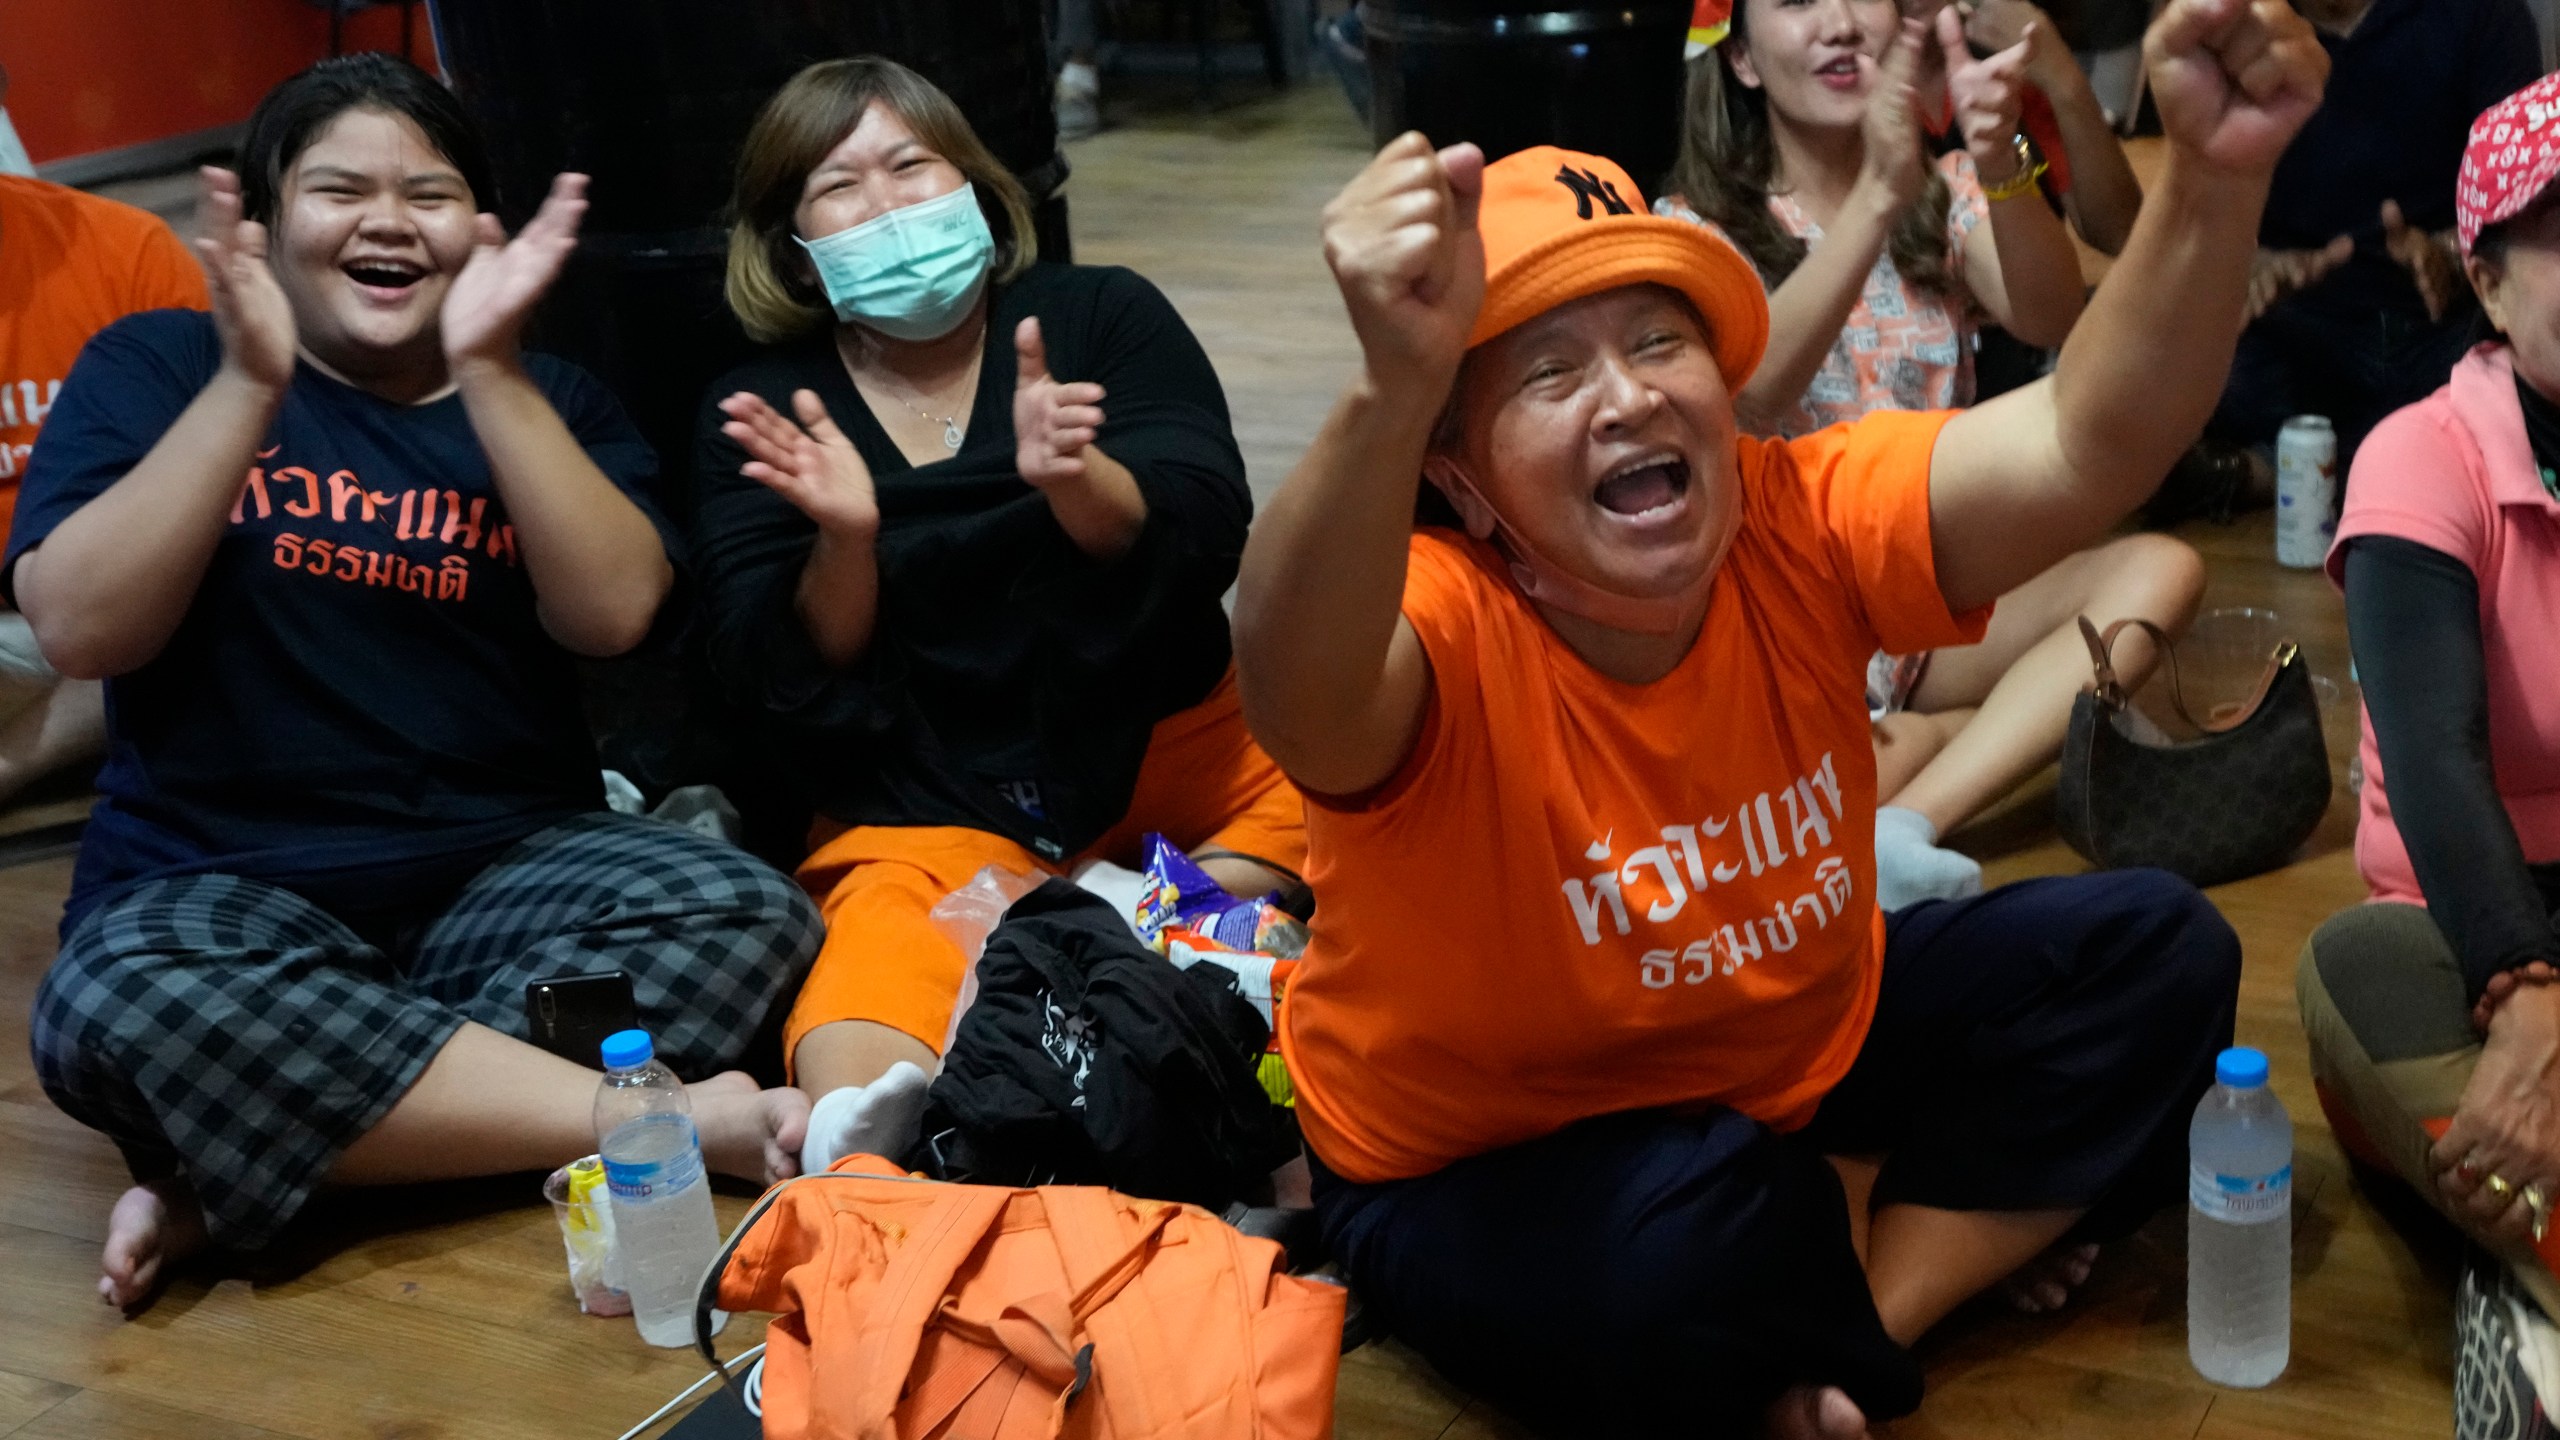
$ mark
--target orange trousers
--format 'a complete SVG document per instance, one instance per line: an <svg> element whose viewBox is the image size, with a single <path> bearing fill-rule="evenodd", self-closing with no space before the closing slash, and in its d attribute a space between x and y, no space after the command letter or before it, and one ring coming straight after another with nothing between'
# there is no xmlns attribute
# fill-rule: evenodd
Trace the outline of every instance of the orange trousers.
<svg viewBox="0 0 2560 1440"><path fill-rule="evenodd" d="M785 1026L785 1054L794 1058L801 1039L821 1024L866 1019L895 1028L940 1051L969 959L930 921L931 908L991 864L1026 875L1064 874L1088 858L1139 868L1144 834L1155 831L1188 852L1210 845L1295 874L1304 870L1307 845L1302 797L1246 730L1232 671L1203 702L1156 725L1127 812L1120 823L1079 856L1055 865L1002 836L963 827L841 827L822 821L796 877L818 904L827 926L822 948Z"/></svg>

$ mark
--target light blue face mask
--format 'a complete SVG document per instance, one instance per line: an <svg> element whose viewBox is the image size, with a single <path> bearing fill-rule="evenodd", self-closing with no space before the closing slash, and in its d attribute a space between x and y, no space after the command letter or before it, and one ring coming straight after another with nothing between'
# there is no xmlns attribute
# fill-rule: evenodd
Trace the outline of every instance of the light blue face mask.
<svg viewBox="0 0 2560 1440"><path fill-rule="evenodd" d="M901 340L922 341L945 336L962 321L984 292L995 245L970 183L942 197L907 205L845 230L802 243L838 318Z"/></svg>

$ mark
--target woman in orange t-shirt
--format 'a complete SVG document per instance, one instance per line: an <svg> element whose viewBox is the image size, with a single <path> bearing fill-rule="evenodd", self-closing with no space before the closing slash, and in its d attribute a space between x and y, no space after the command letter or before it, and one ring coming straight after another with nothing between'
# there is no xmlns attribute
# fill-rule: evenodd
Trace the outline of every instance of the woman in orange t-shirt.
<svg viewBox="0 0 2560 1440"><path fill-rule="evenodd" d="M2194 889L2155 871L2042 880L1881 916L1873 899L1875 778L1861 678L1866 656L1977 639L1993 598L2088 541L2140 501L2211 410L2236 329L2257 207L2284 142L2318 104L2326 59L2283 0L2173 0L2149 40L2171 157L2122 260L2047 380L1965 413L1887 413L1791 442L1738 438L1730 396L1760 359L1769 315L1749 263L1704 229L1649 215L1634 185L1604 158L1537 148L1486 166L1474 148L1399 138L1326 209L1325 240L1366 364L1249 541L1234 625L1245 709L1260 741L1308 795L1315 932L1283 1024L1328 1243L1385 1322L1447 1372L1545 1428L1646 1433L1660 1427L1844 1438L1918 1403L1921 1375L1906 1348L1962 1300L2014 1274L2045 1305L2087 1264L2072 1245L2124 1231L2179 1192L2186 1118L2232 1031L2240 947Z"/></svg>

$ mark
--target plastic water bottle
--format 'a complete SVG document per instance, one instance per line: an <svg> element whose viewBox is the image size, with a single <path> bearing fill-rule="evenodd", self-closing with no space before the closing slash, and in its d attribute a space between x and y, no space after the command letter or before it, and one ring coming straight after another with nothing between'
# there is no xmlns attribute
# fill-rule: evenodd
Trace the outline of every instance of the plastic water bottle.
<svg viewBox="0 0 2560 1440"><path fill-rule="evenodd" d="M677 1347L693 1343L692 1317L702 1278L721 1243L707 1175L686 1089L664 1065L656 1063L650 1034L636 1028L609 1035L600 1049L606 1071L593 1111L610 1198L617 1255L639 1333L650 1346ZM715 1311L715 1332L727 1317Z"/></svg>
<svg viewBox="0 0 2560 1440"><path fill-rule="evenodd" d="M2220 1052L2214 1085L2197 1108L2191 1127L2188 1324L2190 1360L2201 1376L2220 1385L2261 1388L2279 1377L2289 1362L2290 1337L2292 1125L2283 1107L2267 1086L2268 1059L2256 1049L2237 1047Z"/></svg>

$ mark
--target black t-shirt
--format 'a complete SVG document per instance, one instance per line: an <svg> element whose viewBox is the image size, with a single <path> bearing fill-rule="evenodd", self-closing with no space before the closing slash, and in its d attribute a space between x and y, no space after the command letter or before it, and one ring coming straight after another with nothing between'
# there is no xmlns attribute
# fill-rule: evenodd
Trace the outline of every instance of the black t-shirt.
<svg viewBox="0 0 2560 1440"><path fill-rule="evenodd" d="M340 912L389 912L455 887L498 850L569 815L601 808L600 776L571 657L543 631L516 537L459 397L404 407L338 382L305 364L298 368L180 628L152 661L106 684L109 747L64 926L122 888L160 876L218 870L280 884ZM218 370L222 352L209 316L164 310L121 320L91 340L65 383L29 465L0 577L13 582L17 559L142 460ZM645 492L656 461L611 395L582 370L533 355L526 367L592 460L666 532Z"/></svg>
<svg viewBox="0 0 2560 1440"><path fill-rule="evenodd" d="M1231 646L1221 598L1235 576L1252 507L1221 387L1207 357L1168 300L1126 269L1041 264L993 292L978 392L962 449L947 459L912 467L860 397L826 333L766 352L713 385L696 427L700 510L693 538L713 666L734 693L762 713L779 756L822 814L849 825L957 825L999 833L1054 859L1081 849L1123 817L1153 724L1205 697L1227 669ZM745 455L721 433L717 400L745 389L789 415L798 388L813 389L872 469L883 522L876 549L881 592L872 644L842 671L821 661L796 610L796 592L816 527L787 501L738 472ZM1134 473L1149 515L1134 549L1107 564L1082 554L1015 466L1013 330L1037 315L1054 376L1106 387L1098 448Z"/></svg>
<svg viewBox="0 0 2560 1440"><path fill-rule="evenodd" d="M2260 229L2260 244L2271 248L2318 249L2343 233L2356 236L2357 254L2348 264L2292 301L2337 314L2383 308L2424 316L2414 281L2384 250L2379 210L2384 199L2397 200L2408 223L2432 233L2450 229L2455 221L2455 185L2471 124L2484 109L2541 75L2539 32L2523 0L2376 0L2348 37L2317 32L2333 63L2322 104L2287 149L2274 174Z"/></svg>

